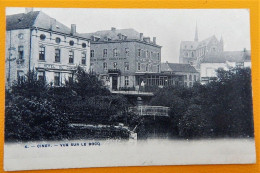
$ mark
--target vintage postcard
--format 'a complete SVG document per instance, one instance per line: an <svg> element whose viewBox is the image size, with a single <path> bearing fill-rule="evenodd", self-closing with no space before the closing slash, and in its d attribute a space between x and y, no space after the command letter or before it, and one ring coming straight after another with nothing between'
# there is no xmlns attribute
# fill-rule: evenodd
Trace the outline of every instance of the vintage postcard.
<svg viewBox="0 0 260 173"><path fill-rule="evenodd" d="M6 7L5 69L5 126L4 167L5 171L47 169L128 166L217 164L252 164L256 162L251 77L250 13L249 9L142 9L56 8Z"/></svg>

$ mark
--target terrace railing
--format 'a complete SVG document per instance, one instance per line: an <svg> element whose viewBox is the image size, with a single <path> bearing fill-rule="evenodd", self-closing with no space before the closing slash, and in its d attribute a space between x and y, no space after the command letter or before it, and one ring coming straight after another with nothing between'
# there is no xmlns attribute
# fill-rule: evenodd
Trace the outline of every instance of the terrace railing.
<svg viewBox="0 0 260 173"><path fill-rule="evenodd" d="M169 107L159 106L138 106L134 107L130 107L129 109L129 113L130 112L137 114L141 116L169 116Z"/></svg>

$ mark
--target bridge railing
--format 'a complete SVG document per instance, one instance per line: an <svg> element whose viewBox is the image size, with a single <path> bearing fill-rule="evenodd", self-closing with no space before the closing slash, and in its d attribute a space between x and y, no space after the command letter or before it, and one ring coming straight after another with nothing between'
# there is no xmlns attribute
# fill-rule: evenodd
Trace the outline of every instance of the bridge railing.
<svg viewBox="0 0 260 173"><path fill-rule="evenodd" d="M131 107L129 108L129 112L132 112L141 116L169 116L169 107L159 106L137 106L135 107Z"/></svg>

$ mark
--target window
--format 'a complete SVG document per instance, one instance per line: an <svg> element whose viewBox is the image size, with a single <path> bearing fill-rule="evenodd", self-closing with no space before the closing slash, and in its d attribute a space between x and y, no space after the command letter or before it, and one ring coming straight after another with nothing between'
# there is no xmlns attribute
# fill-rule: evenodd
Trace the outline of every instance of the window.
<svg viewBox="0 0 260 173"><path fill-rule="evenodd" d="M82 60L81 61L82 65L86 65L86 52L82 52Z"/></svg>
<svg viewBox="0 0 260 173"><path fill-rule="evenodd" d="M103 49L103 57L107 57L107 49Z"/></svg>
<svg viewBox="0 0 260 173"><path fill-rule="evenodd" d="M138 49L138 55L140 58L141 54L141 49Z"/></svg>
<svg viewBox="0 0 260 173"><path fill-rule="evenodd" d="M54 75L54 86L60 86L60 73L59 72L55 72Z"/></svg>
<svg viewBox="0 0 260 173"><path fill-rule="evenodd" d="M236 65L237 68L243 68L244 66L244 62L237 62Z"/></svg>
<svg viewBox="0 0 260 173"><path fill-rule="evenodd" d="M39 60L45 60L45 47L44 46L40 46L39 51Z"/></svg>
<svg viewBox="0 0 260 173"><path fill-rule="evenodd" d="M160 65L157 65L157 72L160 73Z"/></svg>
<svg viewBox="0 0 260 173"><path fill-rule="evenodd" d="M103 69L106 70L107 70L107 63L105 61L103 64Z"/></svg>
<svg viewBox="0 0 260 173"><path fill-rule="evenodd" d="M74 51L70 50L69 53L69 63L73 64L74 62Z"/></svg>
<svg viewBox="0 0 260 173"><path fill-rule="evenodd" d="M82 43L82 48L86 48L87 44L86 46L86 43Z"/></svg>
<svg viewBox="0 0 260 173"><path fill-rule="evenodd" d="M90 57L93 58L94 56L94 50L91 50L90 53Z"/></svg>
<svg viewBox="0 0 260 173"><path fill-rule="evenodd" d="M189 87L192 87L192 82L189 82Z"/></svg>
<svg viewBox="0 0 260 173"><path fill-rule="evenodd" d="M45 81L45 71L38 71L38 80L41 81Z"/></svg>
<svg viewBox="0 0 260 173"><path fill-rule="evenodd" d="M69 43L70 46L73 46L74 45L74 41L72 40L70 40Z"/></svg>
<svg viewBox="0 0 260 173"><path fill-rule="evenodd" d="M129 62L125 62L124 64L125 68L125 71L129 70Z"/></svg>
<svg viewBox="0 0 260 173"><path fill-rule="evenodd" d="M46 36L45 34L41 34L40 37L41 40L45 40Z"/></svg>
<svg viewBox="0 0 260 173"><path fill-rule="evenodd" d="M192 52L192 57L194 57L194 52Z"/></svg>
<svg viewBox="0 0 260 173"><path fill-rule="evenodd" d="M23 33L19 33L21 34L18 34L18 38L21 39L25 38L24 37Z"/></svg>
<svg viewBox="0 0 260 173"><path fill-rule="evenodd" d="M56 37L55 42L59 44L61 41L62 40L58 37Z"/></svg>
<svg viewBox="0 0 260 173"><path fill-rule="evenodd" d="M125 76L125 86L129 86L129 77L127 76Z"/></svg>
<svg viewBox="0 0 260 173"><path fill-rule="evenodd" d="M145 57L148 58L149 51L146 51L145 53Z"/></svg>
<svg viewBox="0 0 260 173"><path fill-rule="evenodd" d="M17 80L19 84L20 84L25 81L25 76L23 71L17 71Z"/></svg>
<svg viewBox="0 0 260 173"><path fill-rule="evenodd" d="M188 87L187 86L187 82L184 82L184 86Z"/></svg>
<svg viewBox="0 0 260 173"><path fill-rule="evenodd" d="M184 80L187 80L187 75L184 75Z"/></svg>
<svg viewBox="0 0 260 173"><path fill-rule="evenodd" d="M141 69L141 65L142 64L138 63L138 68L139 72Z"/></svg>
<svg viewBox="0 0 260 173"><path fill-rule="evenodd" d="M186 52L184 53L187 58L188 56L188 52Z"/></svg>
<svg viewBox="0 0 260 173"><path fill-rule="evenodd" d="M73 73L69 73L68 77L68 81L69 83L73 83Z"/></svg>
<svg viewBox="0 0 260 173"><path fill-rule="evenodd" d="M20 59L24 59L24 47L22 46L18 46L18 58Z"/></svg>
<svg viewBox="0 0 260 173"><path fill-rule="evenodd" d="M189 75L189 80L192 81L192 75Z"/></svg>
<svg viewBox="0 0 260 173"><path fill-rule="evenodd" d="M116 57L118 56L118 51L116 47L114 50L113 48L113 56Z"/></svg>
<svg viewBox="0 0 260 173"><path fill-rule="evenodd" d="M157 53L158 60L160 60L160 53Z"/></svg>
<svg viewBox="0 0 260 173"><path fill-rule="evenodd" d="M60 62L60 49L55 49L55 62Z"/></svg>
<svg viewBox="0 0 260 173"><path fill-rule="evenodd" d="M194 75L194 81L196 81L196 75Z"/></svg>
<svg viewBox="0 0 260 173"><path fill-rule="evenodd" d="M148 71L148 64L146 64L146 71Z"/></svg>
<svg viewBox="0 0 260 173"><path fill-rule="evenodd" d="M114 69L118 68L117 67L117 62L114 62L113 65Z"/></svg>
<svg viewBox="0 0 260 173"><path fill-rule="evenodd" d="M125 48L125 52L126 56L129 56L129 48Z"/></svg>

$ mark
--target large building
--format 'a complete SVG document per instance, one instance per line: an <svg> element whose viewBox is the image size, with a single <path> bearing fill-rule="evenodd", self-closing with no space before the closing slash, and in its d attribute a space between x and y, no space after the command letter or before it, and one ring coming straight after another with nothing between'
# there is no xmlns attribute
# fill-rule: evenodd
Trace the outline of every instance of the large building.
<svg viewBox="0 0 260 173"><path fill-rule="evenodd" d="M76 31L76 25L72 23L71 28L66 26L40 11L34 11L31 9L26 9L25 13L10 15L6 16L6 86L9 87L15 81L19 81L23 80L26 73L31 70L36 70L39 79L45 79L50 85L59 86L63 85L65 81L73 79L73 73L78 65L88 71L90 66L90 40L80 35Z"/></svg>
<svg viewBox="0 0 260 173"><path fill-rule="evenodd" d="M217 54L223 52L223 41L222 36L220 40L217 39L214 35L206 39L199 41L198 37L198 33L197 26L196 27L194 41L182 41L180 45L179 63L190 64L195 67L199 72L200 70L200 64L205 58L208 54L216 53Z"/></svg>
<svg viewBox="0 0 260 173"><path fill-rule="evenodd" d="M82 36L87 37L91 39L90 61L91 65L91 70L100 76L108 87L113 90L120 90L128 88L135 90L139 90L140 87L145 85L148 86L154 86L152 85L161 86L175 84L182 80L182 76L177 76L169 74L161 74L161 47L156 42L156 37L151 38L149 37L144 37L143 33L139 33L133 29L117 29L113 27L111 30L98 31L93 33L82 34Z"/></svg>
<svg viewBox="0 0 260 173"><path fill-rule="evenodd" d="M189 64L171 63L166 62L161 64L161 72L167 74L173 74L180 75L184 76L184 86L188 87L192 87L193 86L195 82L199 82L199 73L194 67Z"/></svg>
<svg viewBox="0 0 260 173"><path fill-rule="evenodd" d="M229 70L228 69L237 67L242 68L247 67L251 68L251 52L245 49L242 51L226 51L216 54L208 54L201 63L200 66L200 79L202 84L206 84L216 79L217 75L216 71L219 69Z"/></svg>

